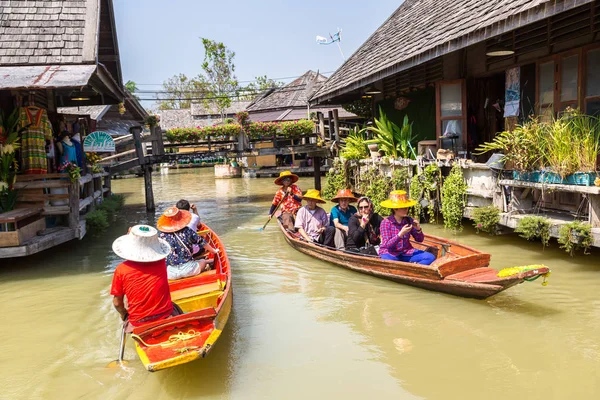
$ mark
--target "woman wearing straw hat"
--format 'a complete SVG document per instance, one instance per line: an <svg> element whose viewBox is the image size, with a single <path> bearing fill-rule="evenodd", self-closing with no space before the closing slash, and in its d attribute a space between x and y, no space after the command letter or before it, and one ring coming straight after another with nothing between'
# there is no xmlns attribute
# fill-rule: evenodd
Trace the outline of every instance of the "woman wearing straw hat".
<svg viewBox="0 0 600 400"><path fill-rule="evenodd" d="M281 218L283 226L290 231L294 231L294 217L301 206L302 198L302 192L299 187L295 183L299 179L297 175L293 174L289 171L284 171L280 173L280 176L273 182L281 187L275 194L269 213L269 218L270 220L279 205L281 208Z"/></svg>
<svg viewBox="0 0 600 400"><path fill-rule="evenodd" d="M330 215L330 225L336 228L335 239L335 245L337 249L345 250L345 244L348 233L349 232L348 223L351 216L357 213L357 209L353 206L350 205L350 202L355 202L358 200L349 189L339 189L335 197L330 200L338 204L332 208Z"/></svg>
<svg viewBox="0 0 600 400"><path fill-rule="evenodd" d="M323 204L326 201L321 198L318 190L311 189L307 191L303 198L307 203L307 205L299 209L296 217L295 226L304 239L309 242L313 242L325 245L325 246L332 247L334 243L335 228L329 225L329 220L327 214L323 208L317 206L317 203Z"/></svg>
<svg viewBox="0 0 600 400"><path fill-rule="evenodd" d="M405 191L401 190L391 191L388 199L381 203L382 207L392 209L392 215L384 219L380 226L381 236L381 244L379 250L379 254L382 259L416 263L426 265L430 264L436 259L433 254L420 250L414 249L409 241L411 236L418 242L423 242L424 236L420 224L408 216L408 208L413 206L418 202L408 199Z"/></svg>
<svg viewBox="0 0 600 400"><path fill-rule="evenodd" d="M196 261L193 257L194 243L211 253L215 254L219 252L211 247L207 242L188 226L192 218L191 213L185 210L181 210L176 207L169 207L158 220L157 225L157 229L161 232L159 237L167 242L171 247L171 251L167 258L167 272L169 280L180 279L196 275L209 269L212 260L202 260Z"/></svg>
<svg viewBox="0 0 600 400"><path fill-rule="evenodd" d="M125 260L115 268L110 294L113 296L113 304L123 320L127 322L125 328L127 332L131 332L135 326L139 326L143 323L167 318L172 315L179 315L182 311L171 302L165 259L170 253L171 249L168 243L158 237L158 233L155 228L145 225L136 225L130 229L129 233L116 239L112 246L114 253ZM124 297L127 297L128 308L124 304Z"/></svg>

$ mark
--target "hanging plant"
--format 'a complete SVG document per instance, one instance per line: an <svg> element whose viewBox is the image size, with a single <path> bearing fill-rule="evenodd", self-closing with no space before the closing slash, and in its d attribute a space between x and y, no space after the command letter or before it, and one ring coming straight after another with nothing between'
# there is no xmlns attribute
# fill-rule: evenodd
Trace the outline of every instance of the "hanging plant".
<svg viewBox="0 0 600 400"><path fill-rule="evenodd" d="M374 206L374 210L381 215L385 215L389 214L389 210L380 206L380 203L388 198L389 194L392 190L406 190L406 183L408 180L408 172L407 168L399 168L393 170L391 176L386 176L376 167L370 167L359 175L357 186L357 191L361 192L365 196L369 197Z"/></svg>
<svg viewBox="0 0 600 400"><path fill-rule="evenodd" d="M326 175L326 182L325 187L322 193L323 197L328 200L334 197L339 189L343 189L347 188L347 183L345 175L345 162L343 163L340 159L335 159L333 166Z"/></svg>
<svg viewBox="0 0 600 400"><path fill-rule="evenodd" d="M478 234L480 230L481 231L489 233L491 235L496 235L498 230L497 225L500 221L500 210L491 204L490 206L480 207L474 209L473 214L473 222Z"/></svg>
<svg viewBox="0 0 600 400"><path fill-rule="evenodd" d="M126 111L126 110L125 106L123 102L122 102L118 104L118 110L120 115L124 115Z"/></svg>
<svg viewBox="0 0 600 400"><path fill-rule="evenodd" d="M529 241L537 240L540 239L544 248L549 244L551 223L549 219L541 216L527 216L527 217L520 218L514 231L519 234L519 236Z"/></svg>
<svg viewBox="0 0 600 400"><path fill-rule="evenodd" d="M444 219L444 225L446 229L450 229L454 231L462 230L462 220L466 203L467 185L463 176L462 169L456 164L452 169L449 175L445 179L441 191L442 214Z"/></svg>
<svg viewBox="0 0 600 400"><path fill-rule="evenodd" d="M593 243L593 238L591 232L591 226L589 223L575 220L560 227L558 241L562 248L573 257L575 251L582 249L584 250L584 254L589 254L588 250Z"/></svg>
<svg viewBox="0 0 600 400"><path fill-rule="evenodd" d="M423 211L426 207L428 214L428 221L432 223L437 223L437 217L439 210L439 183L441 179L441 171L437 164L430 164L423 170L421 174L413 176L410 185L410 197L418 202L415 206L411 208L411 213L415 218L419 218Z"/></svg>
<svg viewBox="0 0 600 400"><path fill-rule="evenodd" d="M76 182L81 176L81 170L75 163L66 161L58 167L58 171L64 173L68 173L70 181L72 182Z"/></svg>

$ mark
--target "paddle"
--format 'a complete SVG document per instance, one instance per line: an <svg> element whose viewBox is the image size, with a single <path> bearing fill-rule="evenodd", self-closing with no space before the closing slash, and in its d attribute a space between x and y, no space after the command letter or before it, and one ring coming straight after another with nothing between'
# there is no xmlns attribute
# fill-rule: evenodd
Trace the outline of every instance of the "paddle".
<svg viewBox="0 0 600 400"><path fill-rule="evenodd" d="M126 323L124 322L122 327L120 343L120 347L118 359L110 362L107 366L109 368L113 368L118 366L125 365L129 362L125 360L124 359L124 353L126 337L126 333L125 329Z"/></svg>
<svg viewBox="0 0 600 400"><path fill-rule="evenodd" d="M288 195L288 192L285 193L285 194L277 205L275 209L272 214L271 213L269 218L262 228L260 228L260 231L263 231L272 218L272 217L276 212L285 199Z"/></svg>

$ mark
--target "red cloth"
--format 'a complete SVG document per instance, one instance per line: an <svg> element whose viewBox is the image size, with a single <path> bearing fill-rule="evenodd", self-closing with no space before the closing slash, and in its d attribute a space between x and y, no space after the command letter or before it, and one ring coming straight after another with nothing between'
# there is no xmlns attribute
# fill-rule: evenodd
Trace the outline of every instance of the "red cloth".
<svg viewBox="0 0 600 400"><path fill-rule="evenodd" d="M173 309L168 282L166 262L164 259L159 261L148 263L143 263L131 261L126 261L118 265L114 272L111 290L111 295L116 296L124 296L127 298L129 318L130 323L135 326L140 325L139 320L153 316L164 315L162 319L167 317L171 314Z"/></svg>

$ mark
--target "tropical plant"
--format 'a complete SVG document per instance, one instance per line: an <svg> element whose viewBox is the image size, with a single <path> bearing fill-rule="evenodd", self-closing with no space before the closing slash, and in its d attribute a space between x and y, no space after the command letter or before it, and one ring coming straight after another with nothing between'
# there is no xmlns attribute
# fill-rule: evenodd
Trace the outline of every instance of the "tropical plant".
<svg viewBox="0 0 600 400"><path fill-rule="evenodd" d="M518 220L517 226L514 231L519 234L519 236L527 240L532 241L537 239L541 240L543 247L545 247L549 244L551 223L548 218L540 216L527 216Z"/></svg>
<svg viewBox="0 0 600 400"><path fill-rule="evenodd" d="M340 155L346 159L351 160L358 160L362 159L367 158L369 154L367 149L366 142L364 138L362 133L355 127L345 140L345 144L340 151Z"/></svg>
<svg viewBox="0 0 600 400"><path fill-rule="evenodd" d="M560 226L559 233L558 242L564 250L572 256L576 250L583 249L585 254L589 254L588 251L593 243L593 238L591 232L591 226L589 223L576 220Z"/></svg>
<svg viewBox="0 0 600 400"><path fill-rule="evenodd" d="M306 135L314 133L315 125L313 121L305 119L294 121L287 121L279 123L279 129L284 137L290 137Z"/></svg>
<svg viewBox="0 0 600 400"><path fill-rule="evenodd" d="M18 109L15 109L11 114L7 115L0 111L0 212L4 212L12 210L16 204L17 196L17 191L12 188L16 180L16 174L18 170L18 164L16 158L16 150L20 147L19 140L20 133L24 128L19 128L19 118Z"/></svg>
<svg viewBox="0 0 600 400"><path fill-rule="evenodd" d="M429 222L437 222L437 215L439 211L439 190L441 179L441 171L437 164L431 164L424 168L422 173L412 177L410 184L410 197L415 200L417 200L417 204L411 208L411 215L417 218L421 216L424 207L427 207L429 219Z"/></svg>
<svg viewBox="0 0 600 400"><path fill-rule="evenodd" d="M442 196L441 200L444 223L445 228L455 231L462 230L462 220L466 203L467 186L461 169L459 165L455 165L451 170L449 175L444 180L441 191Z"/></svg>
<svg viewBox="0 0 600 400"><path fill-rule="evenodd" d="M473 222L478 234L480 230L481 231L489 233L490 235L494 235L497 233L498 229L497 225L500 221L500 210L492 205L488 206L475 208L473 211Z"/></svg>
<svg viewBox="0 0 600 400"><path fill-rule="evenodd" d="M412 123L409 123L408 116L404 117L402 128L397 125L388 119L380 106L379 111L380 118L375 118L375 126L370 126L365 129L375 134L375 138L370 140L366 141L367 144L374 143L378 144L380 150L384 151L386 155L396 159L401 157L407 159L415 159L416 157L412 143L416 138L412 132Z"/></svg>

